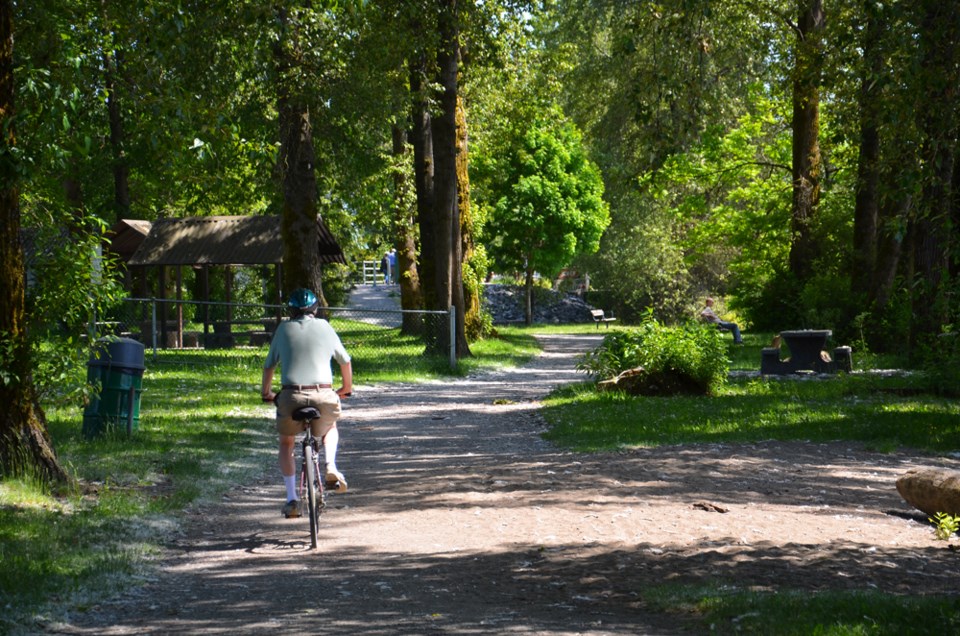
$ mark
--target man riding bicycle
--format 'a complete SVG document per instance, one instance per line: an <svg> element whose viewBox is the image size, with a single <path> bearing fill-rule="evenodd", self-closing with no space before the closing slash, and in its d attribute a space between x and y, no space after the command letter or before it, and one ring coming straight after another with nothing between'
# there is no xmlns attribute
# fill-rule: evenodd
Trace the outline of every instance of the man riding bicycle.
<svg viewBox="0 0 960 636"><path fill-rule="evenodd" d="M263 366L262 385L262 399L276 402L276 424L279 435L279 463L286 489L287 502L281 512L288 518L300 516L300 503L297 496L294 454L295 436L303 430L302 424L292 419L293 412L301 407L312 406L321 413L321 417L312 421L312 434L323 440L326 465L325 479L330 490L341 493L347 491L347 481L335 465L339 434L336 423L341 413L340 399L352 393L352 372L351 359L331 325L325 319L315 317L319 306L317 296L311 290L300 288L292 293L287 303L292 313L291 320L280 323L272 338L270 348ZM339 363L342 387L334 392L331 359ZM282 391L275 393L272 389L274 370L280 363Z"/></svg>

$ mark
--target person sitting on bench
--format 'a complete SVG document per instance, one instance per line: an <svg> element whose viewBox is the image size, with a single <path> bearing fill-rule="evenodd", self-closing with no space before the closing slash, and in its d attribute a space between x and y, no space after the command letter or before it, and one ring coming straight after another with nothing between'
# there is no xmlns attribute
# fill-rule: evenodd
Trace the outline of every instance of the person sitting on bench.
<svg viewBox="0 0 960 636"><path fill-rule="evenodd" d="M705 302L705 307L700 313L700 317L704 320L711 323L716 324L719 329L725 331L732 331L734 338L734 343L738 345L743 344L739 326L735 323L722 320L713 310L714 298L708 297Z"/></svg>

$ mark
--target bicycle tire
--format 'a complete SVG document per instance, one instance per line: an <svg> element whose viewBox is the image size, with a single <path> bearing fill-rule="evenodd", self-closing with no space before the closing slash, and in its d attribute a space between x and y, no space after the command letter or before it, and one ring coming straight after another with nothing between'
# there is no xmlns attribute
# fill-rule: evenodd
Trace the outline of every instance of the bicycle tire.
<svg viewBox="0 0 960 636"><path fill-rule="evenodd" d="M313 447L309 444L304 444L304 462L306 465L306 481L308 512L310 523L311 548L316 549L318 545L319 518L318 491L318 482L317 465Z"/></svg>

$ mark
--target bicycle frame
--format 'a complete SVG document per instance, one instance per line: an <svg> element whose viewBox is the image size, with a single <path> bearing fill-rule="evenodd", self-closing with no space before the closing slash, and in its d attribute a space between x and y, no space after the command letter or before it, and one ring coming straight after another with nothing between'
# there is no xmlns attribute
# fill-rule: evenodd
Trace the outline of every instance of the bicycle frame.
<svg viewBox="0 0 960 636"><path fill-rule="evenodd" d="M312 421L320 417L320 411L313 406L306 406L295 410L292 415L293 419L301 424L305 433L300 443L301 451L301 461L299 499L302 503L306 499L310 524L311 546L315 550L318 546L319 519L326 506L326 489L325 485L326 469L326 462L321 466L321 456L325 454L323 440L316 437L312 434ZM271 401L276 405L276 394L273 399L264 401ZM347 392L342 397L351 395Z"/></svg>
<svg viewBox="0 0 960 636"><path fill-rule="evenodd" d="M326 491L324 483L325 470L321 470L321 462L320 458L323 451L323 445L321 440L313 436L311 429L311 420L306 418L303 422L305 433L301 445L300 501L307 501L308 514L310 521L311 548L316 549L318 545L319 519L326 506Z"/></svg>

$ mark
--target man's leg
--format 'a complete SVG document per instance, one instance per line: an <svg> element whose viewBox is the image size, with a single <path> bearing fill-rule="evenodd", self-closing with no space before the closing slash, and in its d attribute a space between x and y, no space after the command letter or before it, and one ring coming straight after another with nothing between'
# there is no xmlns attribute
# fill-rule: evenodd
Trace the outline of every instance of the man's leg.
<svg viewBox="0 0 960 636"><path fill-rule="evenodd" d="M732 332L734 339L735 344L742 344L742 337L738 326L736 323L728 322L721 322L720 325L722 329L727 330Z"/></svg>
<svg viewBox="0 0 960 636"><path fill-rule="evenodd" d="M324 447L326 467L325 481L329 484L335 484L328 487L337 492L346 492L348 485L346 480L342 473L338 470L336 463L336 458L339 439L339 432L335 422L322 436Z"/></svg>
<svg viewBox="0 0 960 636"><path fill-rule="evenodd" d="M296 486L295 462L293 454L295 440L295 436L279 435L279 464L281 473L283 477L286 491L287 504L283 507L282 513L288 517L299 517L300 515Z"/></svg>

